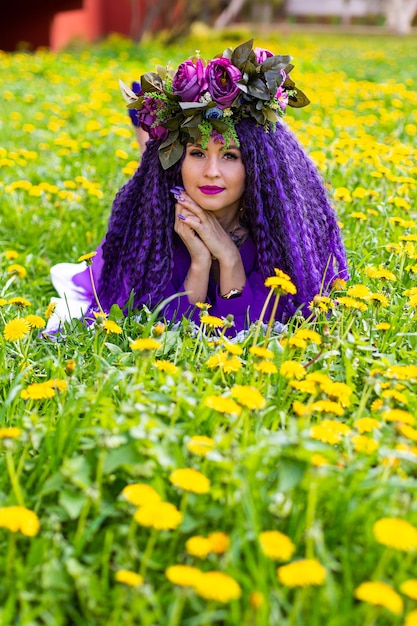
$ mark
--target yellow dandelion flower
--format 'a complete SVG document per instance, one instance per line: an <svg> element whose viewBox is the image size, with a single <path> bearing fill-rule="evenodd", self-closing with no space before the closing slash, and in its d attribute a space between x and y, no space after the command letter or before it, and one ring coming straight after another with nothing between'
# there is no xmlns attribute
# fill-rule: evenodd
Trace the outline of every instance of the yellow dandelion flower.
<svg viewBox="0 0 417 626"><path fill-rule="evenodd" d="M22 297L14 297L10 299L9 299L8 303L16 306L19 308L23 308L31 306L31 304L26 298Z"/></svg>
<svg viewBox="0 0 417 626"><path fill-rule="evenodd" d="M17 427L2 427L4 428L0 428L0 439L12 439L20 437L22 433L21 429Z"/></svg>
<svg viewBox="0 0 417 626"><path fill-rule="evenodd" d="M368 277L372 278L385 280L395 282L397 279L394 273L384 268L380 265L377 269L373 266L369 266L364 268L364 272Z"/></svg>
<svg viewBox="0 0 417 626"><path fill-rule="evenodd" d="M326 570L318 560L314 559L302 559L289 564L282 566L277 569L278 580L285 586L290 587L295 587L318 586L323 585L326 577Z"/></svg>
<svg viewBox="0 0 417 626"><path fill-rule="evenodd" d="M378 420L368 417L358 419L354 422L354 426L358 429L360 434L362 434L367 432L371 432L375 429L381 429L381 424Z"/></svg>
<svg viewBox="0 0 417 626"><path fill-rule="evenodd" d="M142 506L135 512L134 517L135 520L140 526L151 527L157 530L172 530L177 528L182 523L183 515L173 504L166 502L151 502Z"/></svg>
<svg viewBox="0 0 417 626"><path fill-rule="evenodd" d="M238 356L242 355L243 351L243 349L239 344L235 344L228 342L230 341L225 341L224 343L224 347L227 352L233 355Z"/></svg>
<svg viewBox="0 0 417 626"><path fill-rule="evenodd" d="M396 365L388 368L385 374L388 378L392 379L403 380L410 380L417 379L417 365Z"/></svg>
<svg viewBox="0 0 417 626"><path fill-rule="evenodd" d="M158 370L169 374L172 375L176 374L178 370L177 366L171 362L167 360L158 360L153 363L153 364Z"/></svg>
<svg viewBox="0 0 417 626"><path fill-rule="evenodd" d="M404 626L417 626L417 609L416 609L407 614L407 615L405 619Z"/></svg>
<svg viewBox="0 0 417 626"><path fill-rule="evenodd" d="M319 424L312 426L310 430L310 436L314 439L321 441L324 443L328 443L333 445L339 443L342 439L342 437L348 435L350 431L349 427L345 424L332 420L324 420Z"/></svg>
<svg viewBox="0 0 417 626"><path fill-rule="evenodd" d="M96 325L101 325L105 319L106 320L108 318L108 314L103 311L93 311L93 315L96 320Z"/></svg>
<svg viewBox="0 0 417 626"><path fill-rule="evenodd" d="M414 551L417 547L417 529L407 521L399 518L382 518L375 523L373 527L373 533L376 541L386 546L405 552Z"/></svg>
<svg viewBox="0 0 417 626"><path fill-rule="evenodd" d="M205 558L211 551L211 543L209 539L201 536L195 536L190 538L186 542L185 547L188 554L195 556L199 558Z"/></svg>
<svg viewBox="0 0 417 626"><path fill-rule="evenodd" d="M330 307L331 309L333 305L332 301L329 297L316 294L313 299L309 304L309 309L311 310L318 309L319 312L327 313Z"/></svg>
<svg viewBox="0 0 417 626"><path fill-rule="evenodd" d="M271 359L274 357L274 353L272 350L265 348L261 346L253 346L249 349L249 353L250 353L263 359Z"/></svg>
<svg viewBox="0 0 417 626"><path fill-rule="evenodd" d="M165 573L168 580L172 583L179 586L186 587L195 587L198 579L202 576L203 572L197 568L191 566L183 565L173 565L168 567Z"/></svg>
<svg viewBox="0 0 417 626"><path fill-rule="evenodd" d="M310 408L312 412L329 413L333 413L340 416L344 414L344 408L339 404L335 402L328 400L318 400L312 404Z"/></svg>
<svg viewBox="0 0 417 626"><path fill-rule="evenodd" d="M202 315L200 318L200 322L203 324L212 328L222 328L224 325L224 320L216 316L214 316L206 314L207 315Z"/></svg>
<svg viewBox="0 0 417 626"><path fill-rule="evenodd" d="M144 581L143 577L139 574L135 572L128 570L118 570L115 575L115 581L125 584L129 586L136 587L142 585Z"/></svg>
<svg viewBox="0 0 417 626"><path fill-rule="evenodd" d="M211 308L212 306L211 304L207 303L200 302L196 302L195 305L198 308L202 310L207 310Z"/></svg>
<svg viewBox="0 0 417 626"><path fill-rule="evenodd" d="M155 339L151 338L143 338L141 339L137 339L130 343L130 348L134 351L150 351L157 350L162 347L161 343Z"/></svg>
<svg viewBox="0 0 417 626"><path fill-rule="evenodd" d="M50 387L56 391L58 391L63 392L67 390L67 382L64 380L54 378L56 379L51 379L44 382L43 384Z"/></svg>
<svg viewBox="0 0 417 626"><path fill-rule="evenodd" d="M55 393L55 389L51 385L43 383L34 383L30 385L25 389L21 391L20 395L22 399L40 400L53 398L56 394Z"/></svg>
<svg viewBox="0 0 417 626"><path fill-rule="evenodd" d="M414 600L417 600L417 579L409 579L401 583L400 587L399 587L401 592L408 597Z"/></svg>
<svg viewBox="0 0 417 626"><path fill-rule="evenodd" d="M347 291L347 296L352 296L350 297L361 299L365 299L371 295L371 293L369 289L366 285L361 284L357 284L350 287Z"/></svg>
<svg viewBox="0 0 417 626"><path fill-rule="evenodd" d="M367 602L371 604L384 607L394 614L399 615L403 612L403 601L401 597L392 587L385 583L376 581L374 582L369 582L364 582L357 587L354 593L355 597L359 600Z"/></svg>
<svg viewBox="0 0 417 626"><path fill-rule="evenodd" d="M224 363L228 360L228 354L225 352L219 352L209 357L210 358L206 361L206 365L211 369L217 367L223 367Z"/></svg>
<svg viewBox="0 0 417 626"><path fill-rule="evenodd" d="M137 506L143 506L149 504L161 502L161 498L157 492L151 486L144 483L133 483L124 487L121 494L127 501Z"/></svg>
<svg viewBox="0 0 417 626"><path fill-rule="evenodd" d="M310 342L317 345L321 345L322 341L321 336L315 331L308 329L298 329L294 334L289 340L291 346L291 341L295 338L303 341Z"/></svg>
<svg viewBox="0 0 417 626"><path fill-rule="evenodd" d="M56 308L57 304L56 302L51 302L47 307L45 311L45 317L49 320L52 316Z"/></svg>
<svg viewBox="0 0 417 626"><path fill-rule="evenodd" d="M22 279L26 277L27 275L27 270L22 265L18 264L12 264L7 268L7 272L8 274L17 276L17 277Z"/></svg>
<svg viewBox="0 0 417 626"><path fill-rule="evenodd" d="M398 432L399 430L400 434L409 439L415 442L417 442L417 429L413 428L410 426L406 424L400 424L398 427Z"/></svg>
<svg viewBox="0 0 417 626"><path fill-rule="evenodd" d="M11 506L9 507L4 507L0 508L0 527L6 528L12 532L20 531L24 535L30 537L36 536L39 532L40 524L39 519L35 512L21 506Z"/></svg>
<svg viewBox="0 0 417 626"><path fill-rule="evenodd" d="M163 322L159 322L154 326L153 330L153 334L157 336L160 336L165 332L166 328L165 324L161 323Z"/></svg>
<svg viewBox="0 0 417 626"><path fill-rule="evenodd" d="M415 417L410 413L404 410L398 409L392 409L387 411L382 414L385 420L391 422L399 422L405 424L413 425L415 422Z"/></svg>
<svg viewBox="0 0 417 626"><path fill-rule="evenodd" d="M329 461L323 455L316 453L311 456L310 461L313 466L318 467L329 465Z"/></svg>
<svg viewBox="0 0 417 626"><path fill-rule="evenodd" d="M2 307L6 305L7 303L8 305L8 301L6 299L2 298L0 298L0 307Z"/></svg>
<svg viewBox="0 0 417 626"><path fill-rule="evenodd" d="M321 372L315 371L317 372L311 372L306 375L306 380L314 382L320 385L323 385L332 382L330 378L325 374Z"/></svg>
<svg viewBox="0 0 417 626"><path fill-rule="evenodd" d="M209 408L213 409L221 413L225 413L233 415L240 415L242 410L240 406L232 399L221 396L209 396L204 400L204 405Z"/></svg>
<svg viewBox="0 0 417 626"><path fill-rule="evenodd" d="M351 194L349 190L345 187L339 187L334 190L334 198L337 200L344 201L350 203L352 200Z"/></svg>
<svg viewBox="0 0 417 626"><path fill-rule="evenodd" d="M294 378L299 380L304 378L306 374L305 367L298 361L291 360L287 360L282 363L280 369L280 374L286 378L290 379L294 379Z"/></svg>
<svg viewBox="0 0 417 626"><path fill-rule="evenodd" d="M211 546L211 552L217 554L224 554L228 549L230 545L230 541L228 536L223 532L217 531L215 532L209 533L208 538L210 542Z"/></svg>
<svg viewBox="0 0 417 626"><path fill-rule="evenodd" d="M215 601L223 603L227 603L240 598L242 593L240 585L231 577L222 572L214 571L204 573L199 577L197 579L194 587L197 594L203 598L210 601Z"/></svg>
<svg viewBox="0 0 417 626"><path fill-rule="evenodd" d="M91 262L94 257L96 256L97 252L95 251L80 256L77 261L78 262L86 261L88 264L89 260Z"/></svg>
<svg viewBox="0 0 417 626"><path fill-rule="evenodd" d="M379 411L379 410L383 405L383 401L379 398L378 398L372 402L370 408L371 412L375 413Z"/></svg>
<svg viewBox="0 0 417 626"><path fill-rule="evenodd" d="M387 389L381 393L381 397L383 398L387 398L388 399L393 398L399 402L403 403L404 404L408 404L408 401L405 395L396 389Z"/></svg>
<svg viewBox="0 0 417 626"><path fill-rule="evenodd" d="M263 593L255 590L255 591L251 592L249 596L249 601L251 605L254 609L257 609L263 606L265 602L265 598Z"/></svg>
<svg viewBox="0 0 417 626"><path fill-rule="evenodd" d="M104 320L102 324L102 328L106 331L106 334L120 334L122 333L122 329L118 324L111 320Z"/></svg>
<svg viewBox="0 0 417 626"><path fill-rule="evenodd" d="M334 399L338 400L340 404L344 407L350 407L350 397L353 391L351 387L346 384L342 382L325 381L320 384L322 390L329 396Z"/></svg>
<svg viewBox="0 0 417 626"><path fill-rule="evenodd" d="M377 450L379 446L378 442L373 439L368 437L364 435L359 435L352 437L352 443L356 452L368 454L371 454Z"/></svg>
<svg viewBox="0 0 417 626"><path fill-rule="evenodd" d="M242 362L237 356L233 355L229 358L224 360L222 364L223 371L226 373L236 372L240 370L242 366Z"/></svg>
<svg viewBox="0 0 417 626"><path fill-rule="evenodd" d="M346 289L346 285L347 285L346 281L340 278L336 278L332 283L332 289L339 291L342 291Z"/></svg>
<svg viewBox="0 0 417 626"><path fill-rule="evenodd" d="M289 275L278 268L274 268L275 277L276 276L282 278L286 280L291 280L291 278Z"/></svg>
<svg viewBox="0 0 417 626"><path fill-rule="evenodd" d="M278 369L274 363L268 360L263 360L254 364L254 369L261 372L261 373L268 374L274 374L278 373Z"/></svg>
<svg viewBox="0 0 417 626"><path fill-rule="evenodd" d="M260 393L257 389L251 386L236 385L232 387L230 392L232 397L236 399L239 404L248 408L252 410L259 410L265 408L266 404L266 400Z"/></svg>
<svg viewBox="0 0 417 626"><path fill-rule="evenodd" d="M210 480L199 471L191 468L182 468L173 471L169 477L170 482L177 487L186 491L189 491L196 494L207 494L210 490Z"/></svg>
<svg viewBox="0 0 417 626"><path fill-rule="evenodd" d="M40 316L36 315L27 315L24 320L28 323L31 328L36 329L41 329L45 327L46 323L44 319Z"/></svg>
<svg viewBox="0 0 417 626"><path fill-rule="evenodd" d="M17 258L18 258L19 254L16 250L6 250L5 252L5 256L6 260L13 260Z"/></svg>
<svg viewBox="0 0 417 626"><path fill-rule="evenodd" d="M16 318L6 323L3 333L6 340L9 341L17 341L23 339L26 335L30 333L31 328L28 322L24 319Z"/></svg>
<svg viewBox="0 0 417 626"><path fill-rule="evenodd" d="M265 531L260 533L259 539L263 553L268 557L275 560L286 561L290 560L295 551L295 546L288 536L278 531Z"/></svg>
<svg viewBox="0 0 417 626"><path fill-rule="evenodd" d="M316 383L310 380L305 379L307 380L296 381L292 380L290 383L291 387L300 391L304 393L307 393L313 395L317 393L318 391Z"/></svg>
<svg viewBox="0 0 417 626"><path fill-rule="evenodd" d="M307 415L310 413L310 408L306 405L298 401L294 401L292 407L295 414L300 417Z"/></svg>
<svg viewBox="0 0 417 626"><path fill-rule="evenodd" d="M368 308L366 304L364 302L360 301L348 296L344 297L342 296L337 299L338 303L343 305L347 308L348 308L360 311L366 311Z"/></svg>
<svg viewBox="0 0 417 626"><path fill-rule="evenodd" d="M296 287L291 280L284 278L280 276L272 276L267 278L264 282L265 286L274 290L278 294L291 294L293 295L297 293Z"/></svg>
<svg viewBox="0 0 417 626"><path fill-rule="evenodd" d="M385 294L377 293L372 293L368 296L367 301L371 303L379 306L388 307L389 305L389 300Z"/></svg>
<svg viewBox="0 0 417 626"><path fill-rule="evenodd" d="M215 448L215 443L213 439L209 437L205 436L192 436L186 445L187 448L190 452L199 456L205 456Z"/></svg>
<svg viewBox="0 0 417 626"><path fill-rule="evenodd" d="M375 325L375 327L376 330L384 330L382 331L388 330L392 327L391 326L389 323L385 322L381 322Z"/></svg>

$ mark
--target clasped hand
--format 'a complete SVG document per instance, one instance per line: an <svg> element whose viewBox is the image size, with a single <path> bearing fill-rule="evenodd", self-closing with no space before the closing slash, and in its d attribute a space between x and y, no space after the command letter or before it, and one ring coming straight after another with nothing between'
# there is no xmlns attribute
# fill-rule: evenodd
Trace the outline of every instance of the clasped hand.
<svg viewBox="0 0 417 626"><path fill-rule="evenodd" d="M175 221L174 230L180 237L187 248L191 258L191 262L194 263L211 265L212 258L218 259L220 265L234 260L240 255L235 245L214 214L203 209L192 200L185 191L181 193L183 200L177 201L175 213L176 218Z"/></svg>

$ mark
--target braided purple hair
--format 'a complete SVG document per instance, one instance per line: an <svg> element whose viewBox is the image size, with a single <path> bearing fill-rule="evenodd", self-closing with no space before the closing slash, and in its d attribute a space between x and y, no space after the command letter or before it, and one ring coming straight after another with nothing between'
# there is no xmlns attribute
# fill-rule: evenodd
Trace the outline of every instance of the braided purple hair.
<svg viewBox="0 0 417 626"><path fill-rule="evenodd" d="M275 266L289 274L297 287L297 294L282 313L286 316L294 312L297 307L307 305L316 294L325 291L336 277L348 278L346 257L335 215L318 172L290 130L282 123L277 124L276 132L267 133L250 119L243 119L236 124L243 161L246 171L246 184L243 199L246 221L256 245L260 267L265 278L274 274ZM161 300L173 269L173 249L177 236L174 231L175 202L169 189L181 183L181 161L165 171L161 166L158 154L160 141L148 141L140 166L128 183L121 188L114 201L103 251L104 263L98 286L98 296L104 308L109 309L114 302L128 299L132 288L135 292L135 305L146 303L152 307Z"/></svg>

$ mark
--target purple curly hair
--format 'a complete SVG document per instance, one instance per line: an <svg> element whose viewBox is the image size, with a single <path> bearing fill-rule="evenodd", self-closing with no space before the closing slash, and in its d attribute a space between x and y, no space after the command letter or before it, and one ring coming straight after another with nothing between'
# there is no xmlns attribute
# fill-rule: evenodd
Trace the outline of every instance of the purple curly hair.
<svg viewBox="0 0 417 626"><path fill-rule="evenodd" d="M243 164L246 170L246 182L243 200L245 220L256 246L260 267L265 278L274 274L275 266L290 275L297 288L297 293L290 302L288 298L280 317L291 315L298 307L304 308L317 293L325 293L335 277L348 279L346 257L334 211L330 204L322 181L314 165L289 129L282 123L278 123L275 132L267 133L250 119L243 119L236 124ZM159 141L148 141L140 166L128 183L121 188L114 201L103 251L104 263L98 286L98 295L103 306L108 309L116 301L127 300L132 289L135 293L134 304L155 306L163 298L164 290L173 272L173 251L177 236L174 231L175 201L169 189L181 183L181 162L164 171L161 166L158 155Z"/></svg>

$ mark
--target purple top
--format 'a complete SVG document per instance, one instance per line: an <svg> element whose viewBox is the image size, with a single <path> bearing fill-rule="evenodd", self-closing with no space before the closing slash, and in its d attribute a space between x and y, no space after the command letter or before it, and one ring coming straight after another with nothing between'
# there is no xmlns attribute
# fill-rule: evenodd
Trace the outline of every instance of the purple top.
<svg viewBox="0 0 417 626"><path fill-rule="evenodd" d="M256 249L253 239L249 236L240 248L241 255L246 277L246 283L242 296L228 300L221 297L212 276L210 275L206 302L212 305L208 314L220 317L225 317L230 314L234 316L234 329L226 334L233 334L247 328L252 323L258 320L270 289L264 286L264 280L260 271ZM186 291L184 283L191 261L187 248L178 237L174 249L174 265L172 277L165 290L162 300ZM172 321L180 319L183 315L199 324L200 309L190 304L186 294L172 299L162 311L162 315ZM72 280L77 290L82 291L84 296L92 302L94 298L88 268L72 276ZM94 280L97 285L103 264L102 251L102 244L99 245L92 267ZM116 303L123 308L128 298L132 287L126 284L121 285L120 295ZM270 317L274 298L272 298L265 313L263 322L268 322ZM279 306L276 317L279 321L283 306ZM156 302L151 306L157 306Z"/></svg>

